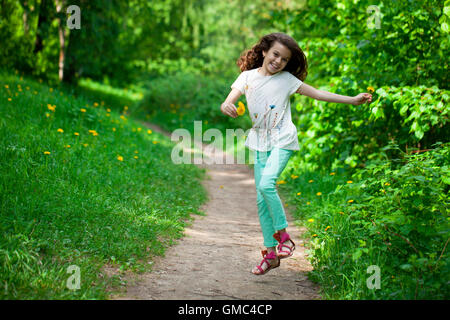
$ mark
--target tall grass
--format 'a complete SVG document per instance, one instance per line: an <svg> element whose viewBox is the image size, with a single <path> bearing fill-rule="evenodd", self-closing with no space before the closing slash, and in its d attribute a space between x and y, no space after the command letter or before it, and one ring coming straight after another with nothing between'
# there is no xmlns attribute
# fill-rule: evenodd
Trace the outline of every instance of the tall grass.
<svg viewBox="0 0 450 320"><path fill-rule="evenodd" d="M173 143L169 139L143 127L131 118L122 102L130 98L115 91L116 97L103 92L105 99L93 100L96 88L90 87L90 94L78 98L70 94L71 90L52 88L35 81L3 72L0 76L0 200L0 299L103 299L108 297L108 290L119 290L122 284L120 274L109 278L102 268L107 264L123 270L141 271L151 269L151 256L163 254L166 246L181 235L192 214L202 214L198 209L206 199L206 194L200 183L205 171L191 165L174 165L170 158ZM66 272L71 264L80 267L80 290L69 290L66 284L71 274Z"/></svg>

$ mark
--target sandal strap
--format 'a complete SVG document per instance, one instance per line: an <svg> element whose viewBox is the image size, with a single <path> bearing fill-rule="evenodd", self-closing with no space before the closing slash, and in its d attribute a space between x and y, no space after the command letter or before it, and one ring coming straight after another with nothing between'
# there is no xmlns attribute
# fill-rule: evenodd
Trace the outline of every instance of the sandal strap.
<svg viewBox="0 0 450 320"><path fill-rule="evenodd" d="M270 251L272 252L270 253L269 254L267 250L262 250L261 253L263 257L263 258L272 259L276 258L276 255L274 251Z"/></svg>
<svg viewBox="0 0 450 320"><path fill-rule="evenodd" d="M292 247L284 244L280 244L277 248L279 252L288 252L285 250L283 250L283 247L287 248L289 251L290 253L293 250L294 246Z"/></svg>
<svg viewBox="0 0 450 320"><path fill-rule="evenodd" d="M272 267L273 267L267 259L273 259L277 258L277 256L274 251L273 251L268 254L266 249L261 251L263 258L260 264L255 267L260 271L260 274L264 274L266 272ZM268 264L267 265L267 267L265 270L262 268L264 263Z"/></svg>

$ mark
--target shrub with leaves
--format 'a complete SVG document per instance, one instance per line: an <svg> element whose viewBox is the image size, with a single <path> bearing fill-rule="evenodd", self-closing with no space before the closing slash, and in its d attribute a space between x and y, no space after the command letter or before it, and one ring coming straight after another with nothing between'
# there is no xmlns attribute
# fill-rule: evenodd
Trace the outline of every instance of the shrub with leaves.
<svg viewBox="0 0 450 320"><path fill-rule="evenodd" d="M338 186L330 196L334 200L333 205L327 205L322 212L317 213L317 222L308 226L310 234L315 236L311 242L310 258L314 267L313 278L320 279L323 286L334 288L337 296L353 299L446 299L450 297L448 288L449 270L448 242L450 237L449 218L450 153L449 144L437 143L434 149L427 152L405 155L406 163L396 163L396 161L375 161L351 177L354 183ZM381 269L381 286L379 290L369 289L365 283L368 277L367 268L373 264ZM386 149L399 147L390 144ZM326 228L330 224L331 229Z"/></svg>

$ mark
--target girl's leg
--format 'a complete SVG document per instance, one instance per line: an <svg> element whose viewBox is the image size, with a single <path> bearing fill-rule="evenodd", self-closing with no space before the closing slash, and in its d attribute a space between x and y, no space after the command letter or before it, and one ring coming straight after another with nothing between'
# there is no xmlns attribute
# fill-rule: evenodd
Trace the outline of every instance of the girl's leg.
<svg viewBox="0 0 450 320"><path fill-rule="evenodd" d="M264 198L258 187L260 183L263 172L268 158L270 154L269 152L264 152L256 151L255 156L254 172L256 189L257 195L257 202L258 212L260 224L262 230L264 241L264 246L269 250L273 250L277 244L276 240L272 236L275 231L273 227L273 218Z"/></svg>
<svg viewBox="0 0 450 320"><path fill-rule="evenodd" d="M275 247L278 243L272 236L278 230L284 229L288 226L284 209L276 189L276 181L285 167L293 151L284 149L275 148L268 152L257 152L255 164L255 181L257 193L258 212L264 239L264 245L268 248Z"/></svg>

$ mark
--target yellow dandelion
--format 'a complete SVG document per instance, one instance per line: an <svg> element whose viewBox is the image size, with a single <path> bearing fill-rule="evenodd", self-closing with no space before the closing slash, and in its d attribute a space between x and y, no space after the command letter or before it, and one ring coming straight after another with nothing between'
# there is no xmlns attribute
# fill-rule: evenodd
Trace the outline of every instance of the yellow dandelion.
<svg viewBox="0 0 450 320"><path fill-rule="evenodd" d="M370 93L372 93L376 90L371 86L368 86L367 89Z"/></svg>
<svg viewBox="0 0 450 320"><path fill-rule="evenodd" d="M152 130L147 130L147 133L150 134L152 133Z"/></svg>
<svg viewBox="0 0 450 320"><path fill-rule="evenodd" d="M291 177L293 179L297 179L299 176L292 174Z"/></svg>
<svg viewBox="0 0 450 320"><path fill-rule="evenodd" d="M353 200L348 200L348 203L353 203L355 201Z"/></svg>
<svg viewBox="0 0 450 320"><path fill-rule="evenodd" d="M50 88L49 91L52 92L53 92L53 88Z"/></svg>
<svg viewBox="0 0 450 320"><path fill-rule="evenodd" d="M311 219L306 220L311 223L314 222L314 219L311 218Z"/></svg>
<svg viewBox="0 0 450 320"><path fill-rule="evenodd" d="M135 159L138 159L138 156L134 156Z"/></svg>
<svg viewBox="0 0 450 320"><path fill-rule="evenodd" d="M298 196L301 195L301 192L298 192L297 194Z"/></svg>
<svg viewBox="0 0 450 320"><path fill-rule="evenodd" d="M64 132L63 129L60 128L56 130L59 132L62 133Z"/></svg>
<svg viewBox="0 0 450 320"><path fill-rule="evenodd" d="M48 151L44 151L44 154L48 155L52 154Z"/></svg>
<svg viewBox="0 0 450 320"><path fill-rule="evenodd" d="M140 152L137 150L135 150L134 153L137 154Z"/></svg>
<svg viewBox="0 0 450 320"><path fill-rule="evenodd" d="M154 140L152 142L153 144L157 144L159 142Z"/></svg>
<svg viewBox="0 0 450 320"><path fill-rule="evenodd" d="M321 196L323 194L321 192L317 192L316 194L317 196Z"/></svg>
<svg viewBox="0 0 450 320"><path fill-rule="evenodd" d="M70 148L71 146L70 145L66 145L65 147Z"/></svg>
<svg viewBox="0 0 450 320"><path fill-rule="evenodd" d="M86 109L82 108L79 110L84 113L86 112Z"/></svg>
<svg viewBox="0 0 450 320"><path fill-rule="evenodd" d="M308 205L310 205L310 202L305 203Z"/></svg>
<svg viewBox="0 0 450 320"><path fill-rule="evenodd" d="M83 146L86 147L89 145L86 143L84 143Z"/></svg>
<svg viewBox="0 0 450 320"><path fill-rule="evenodd" d="M240 100L238 103L237 113L240 117L241 116L245 113L245 106Z"/></svg>
<svg viewBox="0 0 450 320"><path fill-rule="evenodd" d="M121 115L120 118L125 121L127 120L125 116Z"/></svg>
<svg viewBox="0 0 450 320"><path fill-rule="evenodd" d="M341 211L338 213L342 215L345 213Z"/></svg>
<svg viewBox="0 0 450 320"><path fill-rule="evenodd" d="M96 102L94 102L93 106L96 107L98 107L99 104Z"/></svg>
<svg viewBox="0 0 450 320"><path fill-rule="evenodd" d="M354 183L350 180L346 182L349 184Z"/></svg>
<svg viewBox="0 0 450 320"><path fill-rule="evenodd" d="M114 126L112 129L115 133L116 129Z"/></svg>
<svg viewBox="0 0 450 320"><path fill-rule="evenodd" d="M140 127L136 130L139 132L143 129Z"/></svg>
<svg viewBox="0 0 450 320"><path fill-rule="evenodd" d="M79 136L79 133L77 132L74 133L75 136Z"/></svg>
<svg viewBox="0 0 450 320"><path fill-rule="evenodd" d="M327 226L325 229L326 232L330 227L331 229L331 226Z"/></svg>
<svg viewBox="0 0 450 320"><path fill-rule="evenodd" d="M331 172L330 175L335 175L335 172Z"/></svg>
<svg viewBox="0 0 450 320"><path fill-rule="evenodd" d="M107 110L106 110L109 114L111 111L111 109L107 108Z"/></svg>
<svg viewBox="0 0 450 320"><path fill-rule="evenodd" d="M5 88L8 89L9 89L9 85L5 85Z"/></svg>
<svg viewBox="0 0 450 320"><path fill-rule="evenodd" d="M6 99L9 101L12 101L12 99L10 98Z"/></svg>
<svg viewBox="0 0 450 320"><path fill-rule="evenodd" d="M123 157L119 155L117 158L117 160L122 161L123 161Z"/></svg>
<svg viewBox="0 0 450 320"><path fill-rule="evenodd" d="M279 181L275 184L286 184L286 181L282 180L280 181Z"/></svg>
<svg viewBox="0 0 450 320"><path fill-rule="evenodd" d="M46 117L50 117L50 114L47 112L45 113Z"/></svg>
<svg viewBox="0 0 450 320"><path fill-rule="evenodd" d="M310 183L311 183L314 181L312 180L307 181Z"/></svg>
<svg viewBox="0 0 450 320"><path fill-rule="evenodd" d="M56 108L56 106L54 105L52 106L51 104L47 104L47 107L49 110L54 112Z"/></svg>
<svg viewBox="0 0 450 320"><path fill-rule="evenodd" d="M385 185L388 186L391 184L387 182L386 181Z"/></svg>
<svg viewBox="0 0 450 320"><path fill-rule="evenodd" d="M124 106L124 109L125 111L128 110L128 106Z"/></svg>
<svg viewBox="0 0 450 320"><path fill-rule="evenodd" d="M312 237L317 237L317 234L313 234Z"/></svg>

